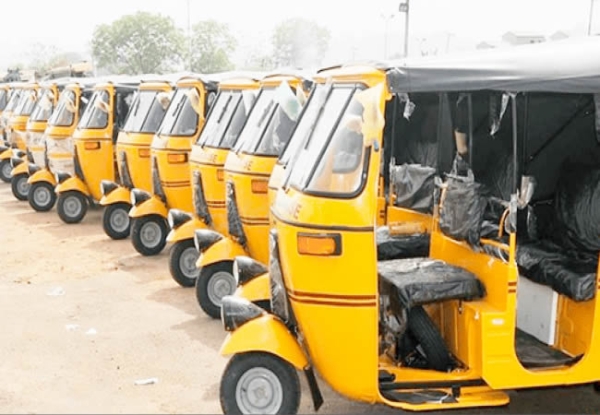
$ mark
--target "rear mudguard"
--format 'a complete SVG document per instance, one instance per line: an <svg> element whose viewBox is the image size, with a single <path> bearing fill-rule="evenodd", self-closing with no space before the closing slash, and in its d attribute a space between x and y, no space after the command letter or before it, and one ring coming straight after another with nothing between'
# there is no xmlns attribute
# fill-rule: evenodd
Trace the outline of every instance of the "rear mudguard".
<svg viewBox="0 0 600 415"><path fill-rule="evenodd" d="M69 191L77 191L89 197L90 193L86 185L80 178L76 177L70 177L63 182L57 185L55 191L57 195Z"/></svg>
<svg viewBox="0 0 600 415"><path fill-rule="evenodd" d="M297 340L290 332L283 323L272 314L264 314L261 317L248 321L232 332L228 334L220 350L221 355L227 355L251 352L265 352L273 354L288 362L299 370L305 370L309 365L308 361L300 345Z"/></svg>
<svg viewBox="0 0 600 415"><path fill-rule="evenodd" d="M194 240L195 230L204 228L208 228L204 221L201 220L196 217L192 218L194 219L188 221L174 229L171 230L168 235L166 240L169 242L176 243L185 240Z"/></svg>
<svg viewBox="0 0 600 415"><path fill-rule="evenodd" d="M106 195L105 195L100 199L99 204L103 206L106 206L118 203L124 203L131 204L130 197L130 189L120 186Z"/></svg>
<svg viewBox="0 0 600 415"><path fill-rule="evenodd" d="M129 216L132 218L138 218L151 215L158 215L166 219L168 212L167 207L160 198L154 195L152 197L136 206L133 206L129 212Z"/></svg>
<svg viewBox="0 0 600 415"><path fill-rule="evenodd" d="M252 302L262 301L270 299L270 286L269 273L264 273L250 280L244 284L238 286L234 294L235 296L244 298Z"/></svg>
<svg viewBox="0 0 600 415"><path fill-rule="evenodd" d="M241 244L228 237L224 237L212 245L203 252L201 254L196 264L198 268L201 268L215 263L229 260L233 261L235 257L247 255L247 253Z"/></svg>
<svg viewBox="0 0 600 415"><path fill-rule="evenodd" d="M28 163L27 162L23 162L12 169L11 174L12 177L15 177L16 175L23 174L29 175Z"/></svg>
<svg viewBox="0 0 600 415"><path fill-rule="evenodd" d="M53 186L57 185L56 184L56 180L54 174L52 173L47 169L41 169L29 177L28 182L30 184L34 184L40 182L45 182L49 183Z"/></svg>

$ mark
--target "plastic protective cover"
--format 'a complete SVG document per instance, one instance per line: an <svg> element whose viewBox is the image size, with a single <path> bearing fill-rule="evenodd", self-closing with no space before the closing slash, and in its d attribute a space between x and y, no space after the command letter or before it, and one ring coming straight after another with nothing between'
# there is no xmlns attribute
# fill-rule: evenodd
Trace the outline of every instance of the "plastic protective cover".
<svg viewBox="0 0 600 415"><path fill-rule="evenodd" d="M377 253L379 261L406 258L427 256L429 252L430 242L430 235L426 233L424 234L406 234L390 235L390 231L388 226L381 226L376 231L376 235Z"/></svg>
<svg viewBox="0 0 600 415"><path fill-rule="evenodd" d="M393 191L396 196L395 205L401 207L424 213L432 213L433 203L433 194L435 187L435 182L436 168L425 166L417 164L405 164L390 167L390 181L393 187Z"/></svg>
<svg viewBox="0 0 600 415"><path fill-rule="evenodd" d="M228 231L230 235L236 237L241 245L246 248L247 241L240 218L237 206L234 184L232 182L228 181L226 185L226 203L228 226Z"/></svg>
<svg viewBox="0 0 600 415"><path fill-rule="evenodd" d="M600 166L589 166L581 164L566 164L557 185L555 200L556 229L554 236L561 239L556 241L565 247L593 253L597 256L600 249Z"/></svg>
<svg viewBox="0 0 600 415"><path fill-rule="evenodd" d="M205 198L203 189L201 173L195 169L192 176L193 184L193 200L195 212L198 217L203 220L206 225L212 227L213 223Z"/></svg>
<svg viewBox="0 0 600 415"><path fill-rule="evenodd" d="M567 296L575 301L585 301L594 298L596 287L596 275L598 264L598 256L582 255L575 252L567 252L559 246L548 241L539 241L534 243L520 244L517 249L517 263L521 274L534 282L550 287L557 292Z"/></svg>
<svg viewBox="0 0 600 415"><path fill-rule="evenodd" d="M126 152L121 150L120 155L120 167L119 171L121 184L125 187L129 189L133 189L134 185L130 173L127 158Z"/></svg>
<svg viewBox="0 0 600 415"><path fill-rule="evenodd" d="M74 143L71 137L64 139L54 139L47 137L46 140L48 160L49 160L49 168L54 173L62 172L67 173L71 176L75 175L74 166Z"/></svg>
<svg viewBox="0 0 600 415"><path fill-rule="evenodd" d="M464 269L451 265L439 260L433 260L429 258L412 258L378 262L378 273L383 282L392 285L392 291L403 308L409 309L414 306L441 301L452 300L473 300L482 298L485 294L485 288L475 275Z"/></svg>

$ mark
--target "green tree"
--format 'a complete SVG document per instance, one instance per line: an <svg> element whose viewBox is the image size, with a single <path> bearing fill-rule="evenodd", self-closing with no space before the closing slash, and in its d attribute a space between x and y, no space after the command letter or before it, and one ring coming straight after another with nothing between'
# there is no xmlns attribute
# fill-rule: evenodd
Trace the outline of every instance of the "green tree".
<svg viewBox="0 0 600 415"><path fill-rule="evenodd" d="M230 59L230 55L235 51L237 45L237 41L231 33L227 24L221 23L214 20L207 20L196 23L192 28L191 51L191 70L196 72L205 73L212 73L230 70L234 67Z"/></svg>
<svg viewBox="0 0 600 415"><path fill-rule="evenodd" d="M288 66L304 68L319 65L329 47L330 33L328 29L319 25L313 21L301 18L291 18L280 23L275 29L272 38L273 51L273 56L275 64L281 66Z"/></svg>
<svg viewBox="0 0 600 415"><path fill-rule="evenodd" d="M139 12L135 14L124 16L110 24L103 24L96 27L92 40L92 53L98 65L107 69L114 73L123 74L159 73L170 71L173 65L180 61L183 50L185 38L183 34L175 25L171 18L146 12Z"/></svg>

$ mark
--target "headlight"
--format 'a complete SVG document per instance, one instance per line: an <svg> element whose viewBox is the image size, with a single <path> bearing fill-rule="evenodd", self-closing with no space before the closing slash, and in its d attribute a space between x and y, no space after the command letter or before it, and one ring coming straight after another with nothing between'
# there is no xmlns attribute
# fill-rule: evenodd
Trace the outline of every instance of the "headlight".
<svg viewBox="0 0 600 415"><path fill-rule="evenodd" d="M249 321L250 321L264 314L264 310L246 299L234 296L226 296L222 298L221 313L221 319L226 331L233 331Z"/></svg>
<svg viewBox="0 0 600 415"><path fill-rule="evenodd" d="M136 206L150 199L151 198L151 194L147 192L137 188L134 188L131 192L130 198L132 206Z"/></svg>
<svg viewBox="0 0 600 415"><path fill-rule="evenodd" d="M201 253L207 250L211 246L215 243L224 238L223 236L217 232L207 229L197 229L194 233L194 242L197 250Z"/></svg>
<svg viewBox="0 0 600 415"><path fill-rule="evenodd" d="M40 167L33 163L29 163L28 166L28 172L30 176L31 176L41 169Z"/></svg>
<svg viewBox="0 0 600 415"><path fill-rule="evenodd" d="M176 229L185 223L193 219L192 215L188 213L178 209L171 209L168 214L167 220L171 229Z"/></svg>
<svg viewBox="0 0 600 415"><path fill-rule="evenodd" d="M14 156L10 158L10 164L12 168L14 168L23 163L25 161L21 158L17 157L15 157Z"/></svg>
<svg viewBox="0 0 600 415"><path fill-rule="evenodd" d="M104 196L106 196L113 191L118 188L118 184L108 180L102 180L100 184L100 193Z"/></svg>
<svg viewBox="0 0 600 415"><path fill-rule="evenodd" d="M233 274L236 278L238 285L242 285L250 281L255 278L268 272L268 268L263 264L249 257L245 256L239 256L234 259L233 270Z"/></svg>

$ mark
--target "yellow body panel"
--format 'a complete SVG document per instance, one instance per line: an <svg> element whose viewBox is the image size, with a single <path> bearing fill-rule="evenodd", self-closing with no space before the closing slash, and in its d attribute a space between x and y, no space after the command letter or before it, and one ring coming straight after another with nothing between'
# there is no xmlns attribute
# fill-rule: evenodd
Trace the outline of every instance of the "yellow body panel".
<svg viewBox="0 0 600 415"><path fill-rule="evenodd" d="M123 156L125 156L127 166L134 187L147 191L151 191L151 178L150 147L154 134L142 133L130 133L122 131L119 134L116 145L116 157L119 176L123 176L121 169L123 162Z"/></svg>
<svg viewBox="0 0 600 415"><path fill-rule="evenodd" d="M270 284L269 275L270 274L267 273L257 276L246 283L238 286L234 294L235 296L239 297L244 298L252 302L270 299Z"/></svg>
<svg viewBox="0 0 600 415"><path fill-rule="evenodd" d="M81 193L87 196L91 196L90 195L87 184L77 177L71 177L56 186L55 191L58 194L63 193L69 191L76 191Z"/></svg>
<svg viewBox="0 0 600 415"><path fill-rule="evenodd" d="M250 350L257 351L261 351L277 355L291 364L299 370L302 370L308 366L308 361L302 349L283 323L272 315L264 315L248 322L247 322L233 332L228 334L220 350L221 355L229 355Z"/></svg>
<svg viewBox="0 0 600 415"><path fill-rule="evenodd" d="M11 170L11 176L13 177L20 174L24 174L28 175L28 164L27 162L23 162Z"/></svg>
<svg viewBox="0 0 600 415"><path fill-rule="evenodd" d="M10 160L14 155L13 149L12 148L8 148L8 149L0 153L0 160Z"/></svg>
<svg viewBox="0 0 600 415"><path fill-rule="evenodd" d="M160 215L166 219L168 214L168 210L166 206L161 199L154 195L151 198L142 203L137 206L132 207L129 212L129 216L133 218L137 218L149 215Z"/></svg>
<svg viewBox="0 0 600 415"><path fill-rule="evenodd" d="M194 237L195 230L200 229L207 228L206 224L202 221L195 217L191 220L183 224L177 228L170 231L166 238L167 242L171 242L176 243L185 240L192 240Z"/></svg>
<svg viewBox="0 0 600 415"><path fill-rule="evenodd" d="M215 263L228 260L231 261L236 257L245 255L245 251L242 245L229 238L223 238L211 246L201 254L196 263L197 267L200 268Z"/></svg>
<svg viewBox="0 0 600 415"><path fill-rule="evenodd" d="M110 192L108 195L103 195L99 202L99 205L106 206L117 203L125 203L130 204L130 189L120 186L119 187Z"/></svg>
<svg viewBox="0 0 600 415"><path fill-rule="evenodd" d="M28 184L32 184L40 182L45 182L49 183L53 186L57 185L56 184L56 180L54 174L47 169L43 169L36 172L28 178Z"/></svg>

